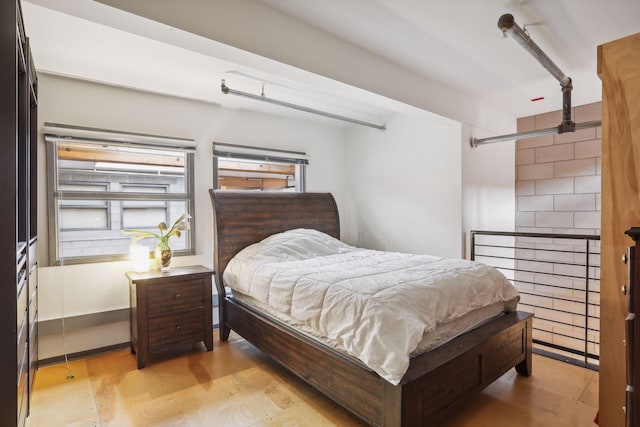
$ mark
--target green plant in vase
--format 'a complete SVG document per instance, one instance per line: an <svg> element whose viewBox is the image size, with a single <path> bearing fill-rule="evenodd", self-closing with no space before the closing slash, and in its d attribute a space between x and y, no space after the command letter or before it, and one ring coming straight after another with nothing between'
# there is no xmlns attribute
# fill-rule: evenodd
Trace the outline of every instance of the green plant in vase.
<svg viewBox="0 0 640 427"><path fill-rule="evenodd" d="M157 240L155 252L155 258L157 266L160 271L169 271L173 253L169 243L170 236L175 236L179 238L181 235L181 231L188 230L190 227L188 220L192 217L188 214L184 212L174 223L170 229L165 222L160 222L157 227L160 233L155 233L150 231L130 229L125 229L123 233L133 235L132 244L135 244L138 240L146 238L154 238Z"/></svg>

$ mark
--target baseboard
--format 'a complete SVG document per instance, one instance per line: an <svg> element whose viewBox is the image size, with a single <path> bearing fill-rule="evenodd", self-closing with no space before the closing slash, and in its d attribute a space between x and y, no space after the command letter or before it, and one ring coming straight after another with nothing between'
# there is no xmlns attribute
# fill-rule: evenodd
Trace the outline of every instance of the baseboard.
<svg viewBox="0 0 640 427"><path fill-rule="evenodd" d="M117 351L130 347L130 341L120 343L102 347L73 353L67 355L67 360L75 360ZM65 361L65 356L63 355L56 356L39 360L38 365L39 367L61 363ZM219 329L218 323L211 326L213 331Z"/></svg>
<svg viewBox="0 0 640 427"><path fill-rule="evenodd" d="M40 335L60 334L64 331L68 332L120 322L129 321L130 316L130 312L129 308L115 310L74 316L65 317L63 325L63 319L59 318L48 320L38 321L38 329Z"/></svg>
<svg viewBox="0 0 640 427"><path fill-rule="evenodd" d="M89 357L108 353L121 350L130 347L130 341L121 343L107 346L73 353L67 355L67 360L75 360ZM41 367L60 363L65 362L65 355L61 355L45 359L38 360L38 367Z"/></svg>
<svg viewBox="0 0 640 427"><path fill-rule="evenodd" d="M82 315L65 317L64 321L60 318L38 321L38 329L40 335L60 334L64 331L68 332L120 322L130 321L130 308L123 308L114 310L87 314ZM214 322L217 322L218 307L217 305L218 301L217 294L213 294L213 306Z"/></svg>
<svg viewBox="0 0 640 427"><path fill-rule="evenodd" d="M74 348L87 347L83 341L78 342L78 334L86 333L91 327L94 334L97 330L101 331L119 323L119 328L123 329L122 322L129 322L130 312L129 308L65 317L64 322L61 318L46 320L38 322L38 333L41 338L52 337L53 341L46 341L50 344L45 348L42 344L40 348L41 352L48 355L59 354L55 356L41 359L38 365L57 364L65 361L63 350L57 338L60 334L73 332L71 339ZM117 343L68 354L67 359L79 359L123 349L129 346L129 341ZM126 334L121 330L115 335L110 332L106 335L104 340L92 341L95 346L125 339L129 335L127 326ZM212 329L219 329L218 306L213 306L213 322ZM68 334L66 339L70 339Z"/></svg>

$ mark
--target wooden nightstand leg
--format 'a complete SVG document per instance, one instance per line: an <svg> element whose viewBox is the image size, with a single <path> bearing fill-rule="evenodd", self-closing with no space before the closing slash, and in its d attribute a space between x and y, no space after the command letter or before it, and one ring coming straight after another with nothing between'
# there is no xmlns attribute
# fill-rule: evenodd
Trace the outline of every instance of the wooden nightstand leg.
<svg viewBox="0 0 640 427"><path fill-rule="evenodd" d="M230 333L230 329L229 327L222 324L222 319L220 322L219 330L220 340L223 341L227 341Z"/></svg>
<svg viewBox="0 0 640 427"><path fill-rule="evenodd" d="M138 342L136 350L136 355L137 365L138 369L142 369L148 364L149 360L149 348L148 339L144 342Z"/></svg>

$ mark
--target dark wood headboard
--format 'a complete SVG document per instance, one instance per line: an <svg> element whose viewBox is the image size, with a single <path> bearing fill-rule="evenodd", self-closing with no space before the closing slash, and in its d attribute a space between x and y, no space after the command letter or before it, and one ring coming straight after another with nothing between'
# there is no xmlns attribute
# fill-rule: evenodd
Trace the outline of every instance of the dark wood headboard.
<svg viewBox="0 0 640 427"><path fill-rule="evenodd" d="M221 280L223 271L232 257L244 248L273 234L296 228L312 228L323 232L340 239L340 229L338 212L334 197L329 193L278 193L243 191L211 190L210 192L213 210L214 266L216 274L216 283L220 297L224 298L224 291Z"/></svg>

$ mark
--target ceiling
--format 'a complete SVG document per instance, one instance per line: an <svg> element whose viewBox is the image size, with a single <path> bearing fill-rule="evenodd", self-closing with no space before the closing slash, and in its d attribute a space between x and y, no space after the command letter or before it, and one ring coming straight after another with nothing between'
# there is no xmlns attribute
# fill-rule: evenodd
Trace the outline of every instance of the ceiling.
<svg viewBox="0 0 640 427"><path fill-rule="evenodd" d="M429 78L460 89L484 102L514 111L520 116L561 109L562 96L558 82L532 57L513 40L505 40L497 26L498 18L505 13L511 13L520 27L526 27L531 38L573 82L573 105L580 105L601 100L601 88L597 72L596 50L599 45L640 31L640 1L636 0L345 0L301 1L277 0L260 1ZM531 99L545 97L534 103Z"/></svg>
<svg viewBox="0 0 640 427"><path fill-rule="evenodd" d="M601 100L601 87L596 72L596 46L640 31L640 0L419 0L254 0L260 3L395 63L419 75L518 117L561 109L562 98L558 82L513 40L503 38L495 23L503 13L512 13L517 22L573 82L573 106ZM403 104L327 79L315 78L313 85L260 69L260 60L251 68L218 59L213 41L173 28L153 27L153 23L89 0L23 0L24 16L39 71L201 100L236 108L246 108L308 118L306 114L258 102L224 95L218 90L222 77L231 88L259 94L263 82L267 96L373 122L384 122L386 117L404 108Z"/></svg>
<svg viewBox="0 0 640 427"><path fill-rule="evenodd" d="M251 60L242 60L244 66L221 58L231 56L221 44L181 30L154 22L90 0L23 0L22 7L27 32L38 72L190 99L233 108L256 111L342 127L351 125L349 123L253 100L223 94L221 90L222 78L231 89L259 95L263 86L267 97L375 124L384 124L391 115L409 109L407 105L297 69L298 78L285 76L291 67L273 66L274 61L244 52Z"/></svg>

